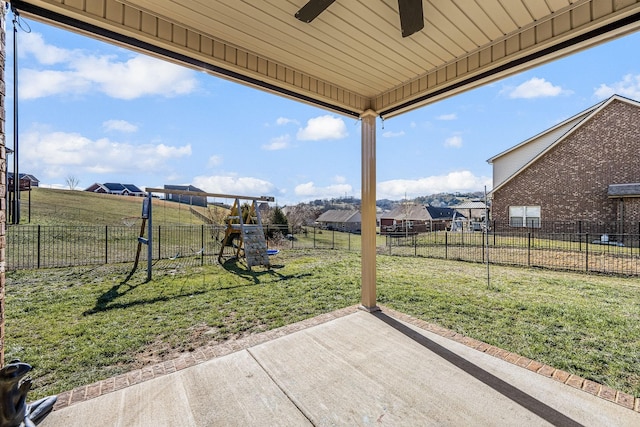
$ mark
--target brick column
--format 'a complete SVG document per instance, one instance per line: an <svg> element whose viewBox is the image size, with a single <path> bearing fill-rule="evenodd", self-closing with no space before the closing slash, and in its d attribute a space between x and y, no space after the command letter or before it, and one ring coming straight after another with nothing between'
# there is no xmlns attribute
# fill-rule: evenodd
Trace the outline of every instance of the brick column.
<svg viewBox="0 0 640 427"><path fill-rule="evenodd" d="M5 129L5 80L4 76L6 55L6 10L4 1L0 1L0 104L0 367L4 366L5 310L5 257L6 239L5 235L6 215L6 172L7 168L5 144L5 138L6 134Z"/></svg>

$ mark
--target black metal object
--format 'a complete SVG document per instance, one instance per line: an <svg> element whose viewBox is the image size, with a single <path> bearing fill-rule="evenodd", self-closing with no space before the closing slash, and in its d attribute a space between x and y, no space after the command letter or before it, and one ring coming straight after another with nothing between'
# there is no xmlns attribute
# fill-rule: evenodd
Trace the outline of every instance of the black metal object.
<svg viewBox="0 0 640 427"><path fill-rule="evenodd" d="M424 28L424 21L422 0L398 0L398 5L400 18L402 37L404 38L410 36Z"/></svg>
<svg viewBox="0 0 640 427"><path fill-rule="evenodd" d="M424 21L422 0L398 0L398 5L400 20L402 37L408 37L424 28ZM330 6L336 0L309 0L294 16L299 20L306 23L310 23Z"/></svg>
<svg viewBox="0 0 640 427"><path fill-rule="evenodd" d="M320 14L332 4L336 0L309 0L294 16L299 20L306 23L310 23L312 21Z"/></svg>
<svg viewBox="0 0 640 427"><path fill-rule="evenodd" d="M51 396L41 399L30 404L26 404L27 394L31 387L32 383L31 379L26 376L32 368L29 364L15 360L0 369L0 427L16 427L20 426L29 427L39 424L52 410L58 396Z"/></svg>
<svg viewBox="0 0 640 427"><path fill-rule="evenodd" d="M14 224L20 224L20 180L18 154L19 156L18 139L19 132L18 123L18 110L19 106L18 101L18 66L17 31L19 14L12 4L12 11L14 16L13 21L13 95L14 99L13 124L13 134L14 147L13 151L14 159L14 176L13 195L12 222Z"/></svg>

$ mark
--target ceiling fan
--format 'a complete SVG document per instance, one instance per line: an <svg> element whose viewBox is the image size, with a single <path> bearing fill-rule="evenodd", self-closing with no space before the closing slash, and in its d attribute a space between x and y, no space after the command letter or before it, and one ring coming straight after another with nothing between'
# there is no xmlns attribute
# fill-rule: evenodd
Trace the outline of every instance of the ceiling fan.
<svg viewBox="0 0 640 427"><path fill-rule="evenodd" d="M402 37L407 37L422 29L424 24L422 0L398 0L398 5L400 18ZM309 23L319 15L332 4L336 0L310 0L294 15L297 19L303 22Z"/></svg>

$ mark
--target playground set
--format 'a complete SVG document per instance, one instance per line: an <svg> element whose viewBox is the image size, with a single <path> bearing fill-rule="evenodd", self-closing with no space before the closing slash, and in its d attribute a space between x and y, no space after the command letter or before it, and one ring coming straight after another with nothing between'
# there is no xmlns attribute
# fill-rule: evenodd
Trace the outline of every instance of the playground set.
<svg viewBox="0 0 640 427"><path fill-rule="evenodd" d="M143 244L147 246L147 281L151 280L152 276L153 242L153 193L168 194L189 196L195 197L233 199L234 203L224 221L226 226L224 235L218 255L220 265L231 259L244 259L249 270L255 266L263 266L271 269L270 255L276 255L278 250L268 250L258 203L263 202L272 202L276 199L271 196L246 196L171 189L151 188L146 188L147 195L143 201L141 218L142 222L138 239L138 244L132 274L137 268ZM203 255L204 247L198 255Z"/></svg>

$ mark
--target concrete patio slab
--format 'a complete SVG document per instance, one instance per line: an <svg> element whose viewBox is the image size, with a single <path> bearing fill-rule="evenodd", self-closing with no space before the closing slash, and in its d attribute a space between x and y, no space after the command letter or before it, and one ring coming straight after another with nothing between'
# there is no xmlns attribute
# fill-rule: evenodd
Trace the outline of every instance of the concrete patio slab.
<svg viewBox="0 0 640 427"><path fill-rule="evenodd" d="M640 413L486 353L397 319L384 312L356 312L169 374L54 411L42 422L42 427L101 425L108 426L228 426L271 425L293 426L312 425L391 425L398 426L433 425L470 426L511 425L526 426L551 425L640 426Z"/></svg>

